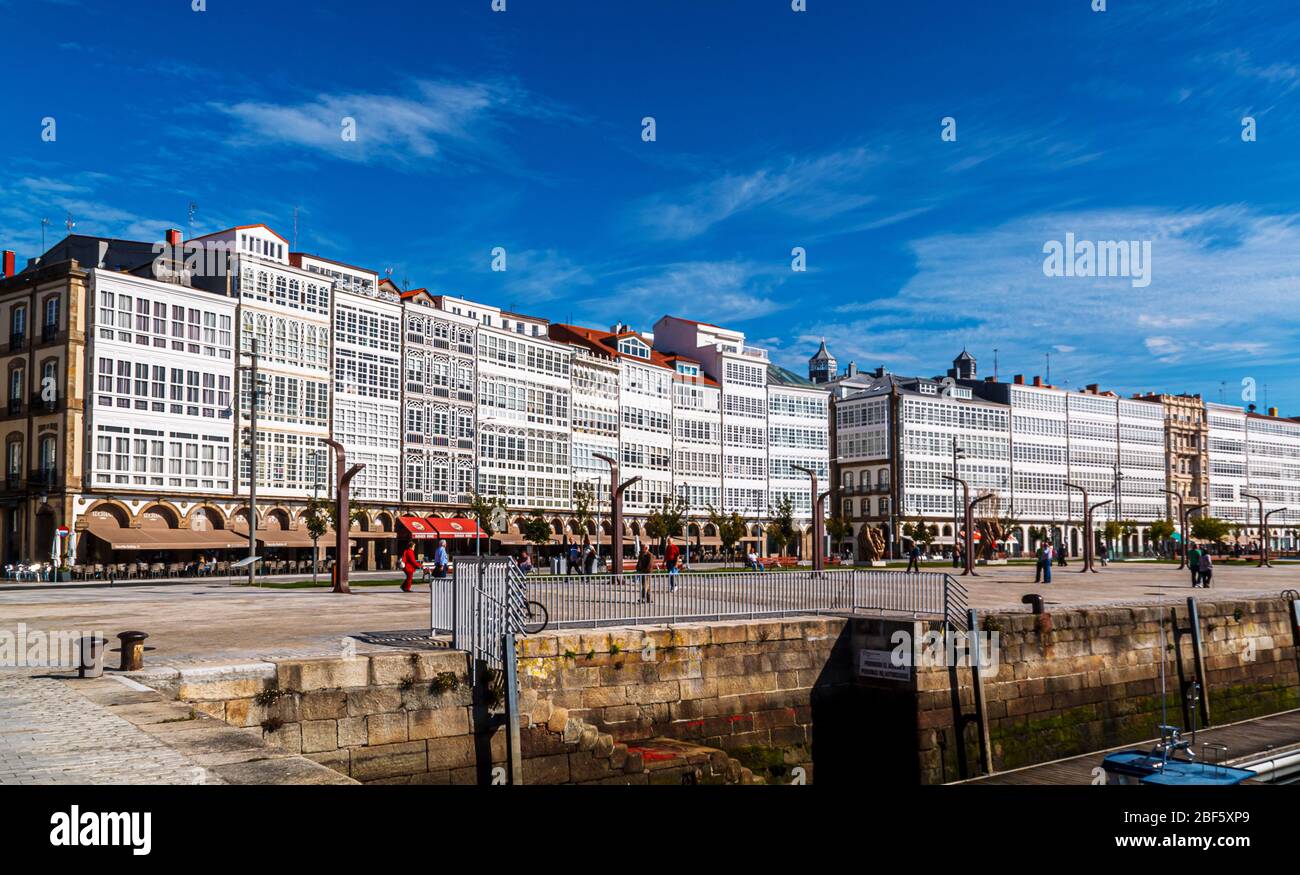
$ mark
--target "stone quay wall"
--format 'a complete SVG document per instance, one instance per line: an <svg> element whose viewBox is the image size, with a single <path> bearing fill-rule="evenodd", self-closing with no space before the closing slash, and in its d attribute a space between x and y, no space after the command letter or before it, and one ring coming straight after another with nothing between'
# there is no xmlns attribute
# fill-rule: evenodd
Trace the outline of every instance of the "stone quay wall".
<svg viewBox="0 0 1300 875"><path fill-rule="evenodd" d="M1186 604L1080 609L1036 615L1025 613L992 614L982 618L982 629L999 634L999 664L996 676L984 676L984 690L994 768L1004 770L1141 741L1155 737L1162 712L1161 665L1164 661L1166 691L1163 701L1169 722L1184 726L1181 680L1197 679L1190 634L1176 639L1172 629L1190 627ZM1198 602L1208 697L1213 723L1217 725L1300 707L1300 674L1286 599ZM950 671L934 667L916 670L917 740L922 782L933 783L957 778L957 768ZM966 714L974 711L969 669L958 671L960 700ZM970 763L978 763L976 730L968 727L965 745ZM1164 660L1160 648L1162 624L1165 638Z"/></svg>

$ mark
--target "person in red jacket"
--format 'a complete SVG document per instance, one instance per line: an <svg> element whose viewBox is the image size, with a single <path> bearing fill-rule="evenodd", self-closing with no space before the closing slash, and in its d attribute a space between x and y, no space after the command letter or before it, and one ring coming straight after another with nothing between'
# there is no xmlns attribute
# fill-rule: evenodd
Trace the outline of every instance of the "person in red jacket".
<svg viewBox="0 0 1300 875"><path fill-rule="evenodd" d="M415 552L413 544L409 544L406 549L401 558L402 565L405 573L405 579L401 589L405 592L411 592L415 572L421 567L421 563Z"/></svg>

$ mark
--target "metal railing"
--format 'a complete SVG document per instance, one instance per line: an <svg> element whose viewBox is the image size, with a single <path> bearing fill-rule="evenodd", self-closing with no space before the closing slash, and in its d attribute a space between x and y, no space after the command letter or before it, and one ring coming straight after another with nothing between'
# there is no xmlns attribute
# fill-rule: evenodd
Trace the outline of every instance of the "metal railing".
<svg viewBox="0 0 1300 875"><path fill-rule="evenodd" d="M964 586L947 573L867 570L716 572L574 575L521 575L508 558L486 557L479 561L459 559L453 577L431 581L431 626L435 632L451 633L453 647L470 651L490 666L500 667L500 637L508 631L521 632L526 600L541 602L549 617L548 628L565 629L831 614L838 615L866 612L936 619L959 631L966 630L968 599Z"/></svg>
<svg viewBox="0 0 1300 875"><path fill-rule="evenodd" d="M527 585L512 560L504 557L483 557L477 560L462 558L457 561L452 575L441 579L429 578L431 598L431 628L434 633L451 633L453 648L473 653L475 666L480 661L494 669L502 669L502 641L505 634L522 632Z"/></svg>
<svg viewBox="0 0 1300 875"><path fill-rule="evenodd" d="M529 575L527 597L546 607L550 628L574 628L849 613L864 611L939 618L964 626L965 591L945 573L906 574L900 571L829 570L820 572L811 571L657 573L642 575L637 573L567 576ZM643 587L650 600L643 599Z"/></svg>

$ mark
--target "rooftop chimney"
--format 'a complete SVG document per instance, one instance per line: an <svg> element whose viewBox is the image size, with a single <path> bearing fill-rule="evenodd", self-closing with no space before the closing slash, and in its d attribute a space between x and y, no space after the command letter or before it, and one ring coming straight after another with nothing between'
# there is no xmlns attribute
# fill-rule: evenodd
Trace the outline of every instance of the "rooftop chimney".
<svg viewBox="0 0 1300 875"><path fill-rule="evenodd" d="M166 232L166 241L168 246L172 248L180 247L181 243L181 231L178 229L168 229Z"/></svg>
<svg viewBox="0 0 1300 875"><path fill-rule="evenodd" d="M996 382L996 378L993 376L986 376L983 381L987 383L992 383Z"/></svg>
<svg viewBox="0 0 1300 875"><path fill-rule="evenodd" d="M1269 407L1268 410L1268 415L1271 417L1278 417L1278 407Z"/></svg>
<svg viewBox="0 0 1300 875"><path fill-rule="evenodd" d="M1014 384L1019 385L1024 385L1025 379L1023 374L1016 374L1013 378Z"/></svg>
<svg viewBox="0 0 1300 875"><path fill-rule="evenodd" d="M13 276L15 271L15 252L12 250L3 250L3 277L6 278Z"/></svg>
<svg viewBox="0 0 1300 875"><path fill-rule="evenodd" d="M1042 377L1037 375L1032 378L1032 384L1036 387L1043 387Z"/></svg>
<svg viewBox="0 0 1300 875"><path fill-rule="evenodd" d="M851 377L857 375L857 369L856 362L850 361L847 366L846 371L846 375Z"/></svg>
<svg viewBox="0 0 1300 875"><path fill-rule="evenodd" d="M1099 384L1090 384L1086 386L1087 391L1092 394L1099 394Z"/></svg>

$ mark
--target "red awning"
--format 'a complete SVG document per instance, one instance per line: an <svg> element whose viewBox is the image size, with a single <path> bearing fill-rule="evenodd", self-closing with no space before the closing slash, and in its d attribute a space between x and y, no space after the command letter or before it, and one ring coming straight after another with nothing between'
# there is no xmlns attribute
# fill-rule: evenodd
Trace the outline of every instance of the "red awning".
<svg viewBox="0 0 1300 875"><path fill-rule="evenodd" d="M415 516L399 516L399 522L413 539L432 539L439 536L426 518Z"/></svg>
<svg viewBox="0 0 1300 875"><path fill-rule="evenodd" d="M465 518L443 518L429 517L424 521L435 531L434 537L456 539L466 539L484 536L479 529L475 521Z"/></svg>

